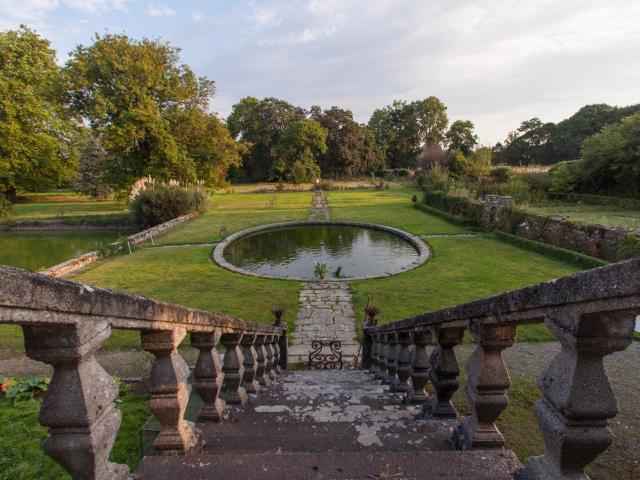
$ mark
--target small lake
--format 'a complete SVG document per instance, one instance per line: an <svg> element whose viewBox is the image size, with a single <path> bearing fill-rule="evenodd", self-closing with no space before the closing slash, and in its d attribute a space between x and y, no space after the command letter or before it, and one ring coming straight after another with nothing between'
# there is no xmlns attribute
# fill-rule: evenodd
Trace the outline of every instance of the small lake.
<svg viewBox="0 0 640 480"><path fill-rule="evenodd" d="M110 230L89 231L76 232L60 232L56 231L36 232L0 232L0 264L3 264L35 271L58 264L79 255L99 248L117 240L128 233L120 231Z"/></svg>
<svg viewBox="0 0 640 480"><path fill-rule="evenodd" d="M303 279L317 279L314 274L315 263L324 263L328 266L325 278L332 278L337 267L342 266L342 277L380 276L389 273L397 273L420 259L418 251L410 242L391 232L369 228L340 225L306 225L261 231L240 238L226 247L223 254L226 261L249 272L278 277L291 277Z"/></svg>

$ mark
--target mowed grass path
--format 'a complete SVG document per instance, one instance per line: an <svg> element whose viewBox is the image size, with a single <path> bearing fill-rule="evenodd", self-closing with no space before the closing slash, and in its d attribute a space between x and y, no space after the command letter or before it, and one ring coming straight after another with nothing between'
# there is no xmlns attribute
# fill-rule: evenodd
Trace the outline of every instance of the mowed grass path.
<svg viewBox="0 0 640 480"><path fill-rule="evenodd" d="M64 219L91 216L126 216L128 210L126 204L121 201L98 201L71 191L61 191L57 192L32 193L19 196L21 202L13 205L13 218L18 221L31 220Z"/></svg>
<svg viewBox="0 0 640 480"><path fill-rule="evenodd" d="M430 234L453 234L464 233L464 229L421 211L416 210L412 205L411 200L412 195L420 195L420 191L410 187L400 187L382 191L368 190L333 191L328 193L328 199L330 210L330 219L335 220L353 220L386 225L404 230L417 235Z"/></svg>

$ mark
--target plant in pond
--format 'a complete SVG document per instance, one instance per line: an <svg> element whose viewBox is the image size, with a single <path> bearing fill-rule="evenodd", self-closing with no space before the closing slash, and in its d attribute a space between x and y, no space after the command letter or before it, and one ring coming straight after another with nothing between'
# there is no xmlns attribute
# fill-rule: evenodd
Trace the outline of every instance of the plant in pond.
<svg viewBox="0 0 640 480"><path fill-rule="evenodd" d="M325 263L317 262L314 267L314 275L322 280L325 276L327 272L327 264Z"/></svg>
<svg viewBox="0 0 640 480"><path fill-rule="evenodd" d="M341 278L343 277L342 273L343 267L340 265L338 265L333 273L334 278Z"/></svg>
<svg viewBox="0 0 640 480"><path fill-rule="evenodd" d="M286 314L287 308L283 305L280 305L272 307L271 312L274 315L275 319L275 323L278 324L282 323L282 317Z"/></svg>

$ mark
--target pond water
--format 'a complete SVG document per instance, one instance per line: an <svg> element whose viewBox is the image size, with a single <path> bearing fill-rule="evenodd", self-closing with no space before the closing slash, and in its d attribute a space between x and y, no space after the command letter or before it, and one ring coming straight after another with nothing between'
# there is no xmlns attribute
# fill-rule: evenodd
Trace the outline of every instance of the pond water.
<svg viewBox="0 0 640 480"><path fill-rule="evenodd" d="M308 225L269 230L258 232L242 237L228 245L224 251L224 257L228 262L249 272L278 277L292 277L304 279L315 279L314 269L315 263L327 263L327 272L325 278L333 278L337 267L342 266L342 277L380 276L389 273L397 273L419 259L419 252L410 242L391 232L362 227L334 225Z"/></svg>
<svg viewBox="0 0 640 480"><path fill-rule="evenodd" d="M65 232L0 232L0 264L8 265L35 271L58 264L76 256L101 247L115 241L120 237L128 233L110 230L104 231L99 231Z"/></svg>

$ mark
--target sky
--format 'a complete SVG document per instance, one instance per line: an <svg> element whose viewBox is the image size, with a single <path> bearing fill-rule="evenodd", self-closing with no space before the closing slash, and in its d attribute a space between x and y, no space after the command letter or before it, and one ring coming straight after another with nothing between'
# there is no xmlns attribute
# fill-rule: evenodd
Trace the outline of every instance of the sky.
<svg viewBox="0 0 640 480"><path fill-rule="evenodd" d="M357 121L366 122L375 109L390 104L394 99L413 100L435 95L447 104L449 119L472 119L482 144L488 145L501 140L523 120L538 116L544 121L559 122L587 103L622 105L640 103L640 0L537 0L529 1L495 0L472 1L460 0L275 0L271 1L215 0L0 0L0 29L16 28L20 24L28 25L50 40L62 64L76 44L90 44L95 33L125 33L134 38L158 38L182 49L181 58L199 74L215 80L217 90L211 108L225 118L234 103L245 96L277 97L306 108L316 104L326 108L335 105L352 110Z"/></svg>

